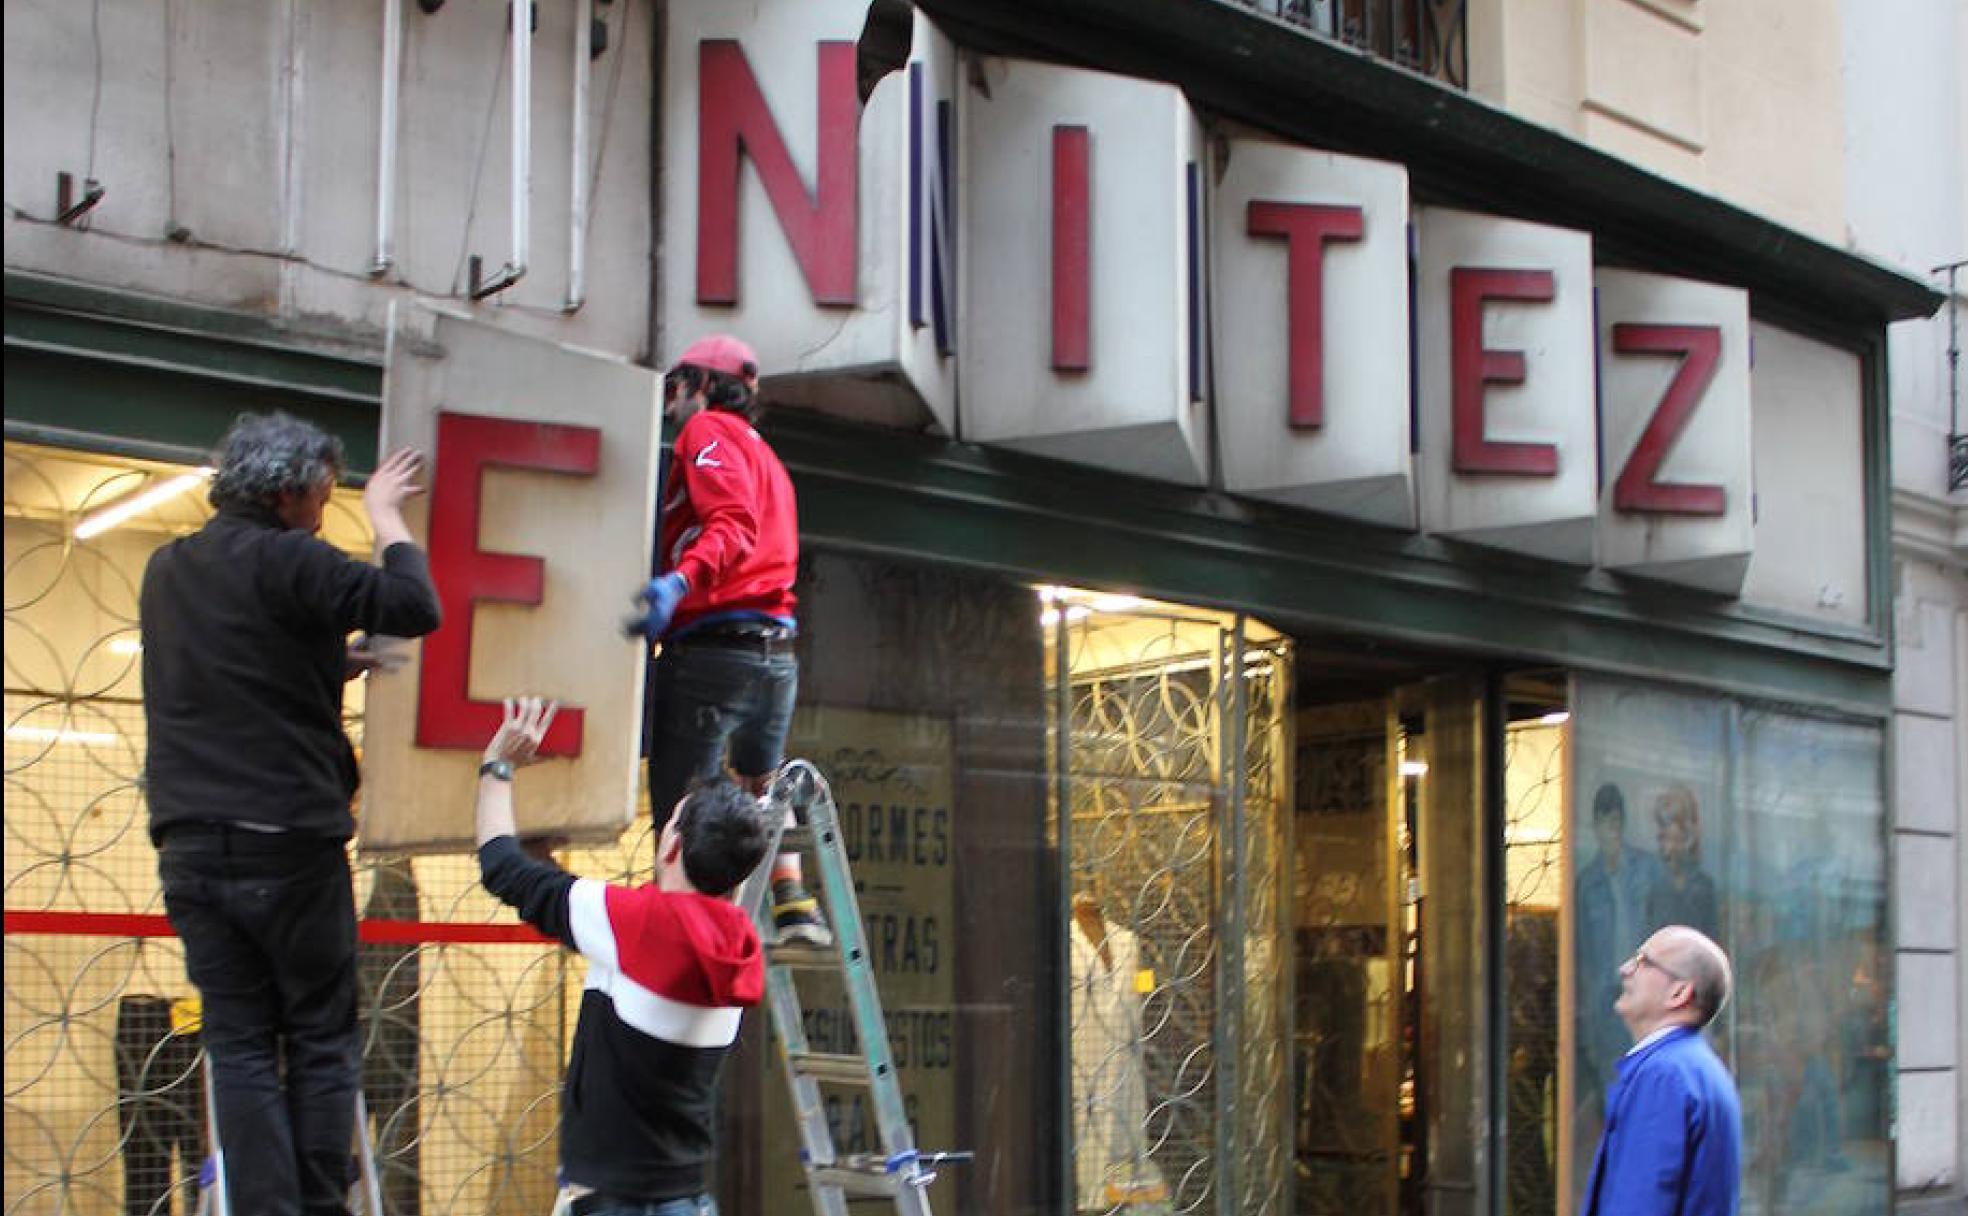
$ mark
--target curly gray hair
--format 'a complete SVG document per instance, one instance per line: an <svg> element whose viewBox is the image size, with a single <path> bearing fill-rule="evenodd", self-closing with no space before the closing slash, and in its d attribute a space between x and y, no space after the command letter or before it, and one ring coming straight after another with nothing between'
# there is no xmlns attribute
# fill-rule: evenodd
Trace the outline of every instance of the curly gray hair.
<svg viewBox="0 0 1968 1216"><path fill-rule="evenodd" d="M275 506L283 493L306 493L338 478L345 467L344 451L340 440L303 421L278 411L270 414L239 414L220 445L216 459L217 472L208 491L209 500L216 509Z"/></svg>

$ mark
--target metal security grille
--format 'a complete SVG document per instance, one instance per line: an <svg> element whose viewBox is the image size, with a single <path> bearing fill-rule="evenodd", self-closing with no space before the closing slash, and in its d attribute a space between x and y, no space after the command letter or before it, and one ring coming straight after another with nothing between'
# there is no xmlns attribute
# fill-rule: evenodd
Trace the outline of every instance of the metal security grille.
<svg viewBox="0 0 1968 1216"><path fill-rule="evenodd" d="M1510 1216L1551 1216L1558 1211L1556 1179L1560 1098L1560 909L1563 904L1564 801L1568 783L1562 724L1532 721L1510 725L1505 740L1506 994L1507 1009L1508 1109L1504 1211Z"/></svg>
<svg viewBox="0 0 1968 1216"><path fill-rule="evenodd" d="M1240 673L1243 703L1236 715L1243 733L1240 811L1242 846L1234 868L1238 880L1233 891L1234 934L1242 957L1232 973L1242 975L1241 1023L1237 1032L1239 1065L1237 1097L1230 1114L1236 1132L1238 1212L1283 1213L1287 1170L1291 1168L1289 1142L1282 1133L1290 1104L1286 969L1291 954L1286 902L1286 808L1290 805L1287 720L1290 696L1291 647L1286 641L1255 642L1246 632L1233 650L1232 672Z"/></svg>
<svg viewBox="0 0 1968 1216"><path fill-rule="evenodd" d="M1050 597L1057 804L1069 809L1061 844L1069 865L1070 1069L1076 1211L1109 1213L1212 1212L1225 1181L1234 1186L1236 1211L1265 1212L1281 1208L1284 1163L1278 1148L1282 1073L1272 1062L1281 1040L1278 976L1282 710L1289 664L1282 641L1250 646L1243 621L1149 605L1102 609L1057 589Z"/></svg>
<svg viewBox="0 0 1968 1216"><path fill-rule="evenodd" d="M163 910L139 777L145 752L135 595L149 552L207 517L200 478L97 535L77 539L77 524L192 471L9 443L5 471L5 1192L7 1213L190 1213L196 1208L198 1167L206 1152L196 1000ZM360 916L364 1085L389 1213L545 1213L554 1201L559 1084L578 996L579 969L483 893L472 857L441 856L391 861L355 858L355 894ZM612 848L576 853L568 864L580 873L617 878L648 874L653 853L645 817ZM367 553L370 541L353 495L337 495L324 534L350 553ZM350 686L351 732L360 743L360 685Z"/></svg>

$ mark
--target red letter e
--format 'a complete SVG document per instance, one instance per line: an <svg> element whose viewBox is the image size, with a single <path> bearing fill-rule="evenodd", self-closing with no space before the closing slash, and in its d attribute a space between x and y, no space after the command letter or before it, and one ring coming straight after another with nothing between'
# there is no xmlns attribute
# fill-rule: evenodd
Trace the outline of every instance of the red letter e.
<svg viewBox="0 0 1968 1216"><path fill-rule="evenodd" d="M474 605L481 600L539 605L543 596L543 561L537 557L480 551L478 541L483 471L492 466L572 474L593 474L598 466L600 431L594 428L547 424L444 412L438 415L436 470L430 507L430 561L446 624L424 641L415 742L425 748L478 750L497 730L503 711L498 703L471 700L469 690ZM567 706L557 714L538 753L543 756L577 756L581 748L583 717L581 709Z"/></svg>

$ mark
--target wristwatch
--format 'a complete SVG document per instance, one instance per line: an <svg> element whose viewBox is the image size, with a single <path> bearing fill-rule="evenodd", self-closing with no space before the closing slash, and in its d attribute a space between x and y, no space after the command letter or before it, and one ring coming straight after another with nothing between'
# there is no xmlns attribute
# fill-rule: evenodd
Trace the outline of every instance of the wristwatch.
<svg viewBox="0 0 1968 1216"><path fill-rule="evenodd" d="M510 761L502 759L484 761L478 768L478 776L490 776L499 781L509 782L513 780L514 768Z"/></svg>

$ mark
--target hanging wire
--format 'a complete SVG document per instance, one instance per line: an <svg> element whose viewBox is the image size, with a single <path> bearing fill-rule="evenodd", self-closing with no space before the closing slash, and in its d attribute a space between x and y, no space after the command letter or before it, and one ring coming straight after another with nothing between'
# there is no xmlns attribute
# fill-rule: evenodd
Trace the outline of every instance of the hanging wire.
<svg viewBox="0 0 1968 1216"><path fill-rule="evenodd" d="M496 64L474 167L467 211L461 235L460 249L449 294L458 295L463 291L470 256L472 227L475 221L483 172L506 73L507 56L511 53L511 38L509 30L502 38L500 56Z"/></svg>
<svg viewBox="0 0 1968 1216"><path fill-rule="evenodd" d="M94 55L92 98L88 135L85 180L93 180L95 175L97 144L104 75L103 68L103 48L100 25L101 9L101 0L93 0L91 19L91 32Z"/></svg>

